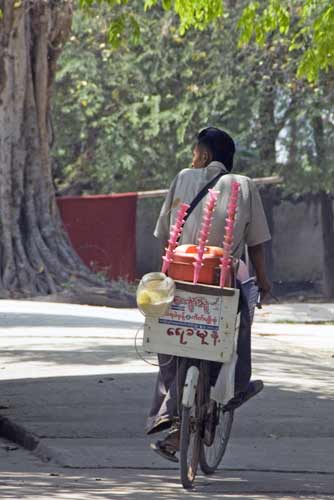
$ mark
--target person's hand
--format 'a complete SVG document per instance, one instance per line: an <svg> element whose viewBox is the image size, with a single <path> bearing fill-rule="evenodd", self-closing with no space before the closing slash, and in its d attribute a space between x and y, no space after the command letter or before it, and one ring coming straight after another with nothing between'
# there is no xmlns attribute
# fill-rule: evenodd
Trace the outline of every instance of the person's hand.
<svg viewBox="0 0 334 500"><path fill-rule="evenodd" d="M257 285L259 288L260 295L261 297L261 301L263 301L270 293L272 286L270 282L267 277L262 277L260 280L258 277L257 281Z"/></svg>

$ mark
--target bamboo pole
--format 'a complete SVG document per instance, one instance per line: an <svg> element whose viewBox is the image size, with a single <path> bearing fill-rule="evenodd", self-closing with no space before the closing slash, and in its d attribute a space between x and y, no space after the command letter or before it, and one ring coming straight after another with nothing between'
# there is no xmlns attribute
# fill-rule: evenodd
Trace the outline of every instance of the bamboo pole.
<svg viewBox="0 0 334 500"><path fill-rule="evenodd" d="M166 196L168 189L159 189L161 190L142 191L137 193L138 198L140 199L153 198L157 198ZM270 176L272 177L254 178L252 179L255 184L260 185L276 185L282 183L283 181L282 177L278 176Z"/></svg>

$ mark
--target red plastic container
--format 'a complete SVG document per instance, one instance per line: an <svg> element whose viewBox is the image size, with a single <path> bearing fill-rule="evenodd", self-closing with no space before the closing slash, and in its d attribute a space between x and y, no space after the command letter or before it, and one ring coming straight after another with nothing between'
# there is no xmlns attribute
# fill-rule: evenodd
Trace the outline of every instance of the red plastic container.
<svg viewBox="0 0 334 500"><path fill-rule="evenodd" d="M175 280L192 282L194 274L194 265L196 254L197 256L196 245L181 245L176 248L173 260L168 269L168 275ZM199 274L199 278L198 282L201 283L214 285L219 283L219 271L220 259L223 255L223 249L219 247L207 246L204 253L202 262L203 264Z"/></svg>

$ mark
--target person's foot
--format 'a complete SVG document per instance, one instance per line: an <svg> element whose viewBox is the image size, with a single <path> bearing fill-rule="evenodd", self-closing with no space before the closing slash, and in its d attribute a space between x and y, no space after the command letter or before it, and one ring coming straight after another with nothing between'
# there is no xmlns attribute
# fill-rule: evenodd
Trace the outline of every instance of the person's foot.
<svg viewBox="0 0 334 500"><path fill-rule="evenodd" d="M248 388L245 392L241 392L237 394L222 408L224 412L228 411L232 411L239 407L247 401L256 395L261 392L264 386L263 382L260 380L250 381Z"/></svg>
<svg viewBox="0 0 334 500"><path fill-rule="evenodd" d="M178 459L176 453L179 449L180 432L178 428L173 428L168 434L165 439L156 441L156 443L151 443L150 445L151 449L157 453L162 457L170 461L177 463Z"/></svg>

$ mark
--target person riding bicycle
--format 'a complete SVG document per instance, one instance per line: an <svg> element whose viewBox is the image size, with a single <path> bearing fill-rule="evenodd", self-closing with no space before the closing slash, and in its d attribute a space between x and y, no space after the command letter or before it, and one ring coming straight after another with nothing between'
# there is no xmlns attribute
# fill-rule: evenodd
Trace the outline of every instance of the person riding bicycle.
<svg viewBox="0 0 334 500"><path fill-rule="evenodd" d="M208 245L221 246L223 239L228 200L232 182L239 182L240 192L237 215L234 228L234 238L232 250L232 257L241 259L247 244L249 257L255 271L257 283L262 297L270 291L271 286L267 276L265 264L264 243L271 238L261 200L254 182L246 176L231 174L235 149L234 141L227 132L214 127L203 129L198 135L196 144L193 151L192 168L186 168L179 172L172 182L163 205L153 234L165 244L168 240L171 226L175 221L179 203L191 203L198 193L213 179L221 174L213 188L220 192L217 203L208 240ZM177 415L177 402L176 357L169 364L170 356L158 354L160 367L152 405L147 422L146 434L151 434L172 428L166 438L151 445L155 451L171 461L178 461L175 456L178 446L179 433L172 427ZM235 396L224 406L224 411L234 410L263 389L262 381L250 381L251 371L250 333L251 323L248 307L241 287L241 317L237 351L238 355L235 376ZM206 201L206 195L197 205L185 223L179 244L197 244L201 226L202 214ZM218 374L222 364L211 362L213 379Z"/></svg>

